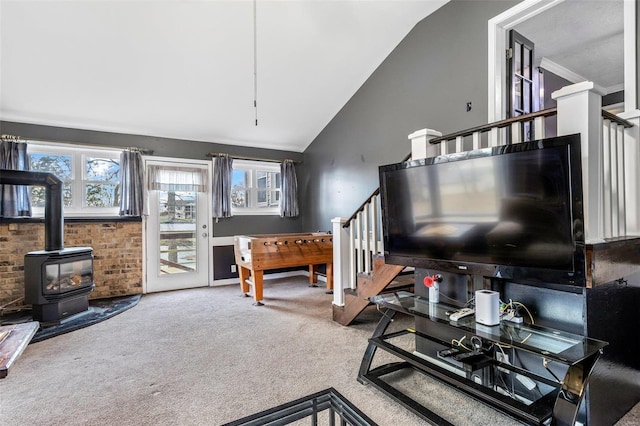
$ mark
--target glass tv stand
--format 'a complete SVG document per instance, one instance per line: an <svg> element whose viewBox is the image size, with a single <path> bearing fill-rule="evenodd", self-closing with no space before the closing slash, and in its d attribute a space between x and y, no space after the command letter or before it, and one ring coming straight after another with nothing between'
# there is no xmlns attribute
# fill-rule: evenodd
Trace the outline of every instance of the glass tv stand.
<svg viewBox="0 0 640 426"><path fill-rule="evenodd" d="M582 336L536 325L502 322L494 327L476 324L474 315L455 321L449 321L449 314L459 308L441 303L429 303L428 299L403 291L371 297L371 302L386 310L371 338L363 357L358 376L359 382L372 384L432 424L447 425L451 423L393 385L387 378L403 370L410 369L452 386L476 399L528 424L574 425L590 374L607 343ZM419 318L425 326L391 332L386 332L398 311ZM401 360L371 368L378 347ZM424 344L406 348L406 341L414 341ZM450 339L448 335L455 335L457 339ZM526 362L514 362L522 359Z"/></svg>

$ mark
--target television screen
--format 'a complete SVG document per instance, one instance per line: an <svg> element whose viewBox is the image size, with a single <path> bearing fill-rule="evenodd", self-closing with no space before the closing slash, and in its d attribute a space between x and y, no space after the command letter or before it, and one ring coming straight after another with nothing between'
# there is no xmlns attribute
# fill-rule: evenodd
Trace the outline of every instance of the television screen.
<svg viewBox="0 0 640 426"><path fill-rule="evenodd" d="M574 135L441 156L380 167L381 194L385 251L389 262L442 269L467 270L475 265L485 274L507 278L556 279L560 271L562 283L576 283L576 264L584 259L584 245L582 203L582 189L579 135Z"/></svg>

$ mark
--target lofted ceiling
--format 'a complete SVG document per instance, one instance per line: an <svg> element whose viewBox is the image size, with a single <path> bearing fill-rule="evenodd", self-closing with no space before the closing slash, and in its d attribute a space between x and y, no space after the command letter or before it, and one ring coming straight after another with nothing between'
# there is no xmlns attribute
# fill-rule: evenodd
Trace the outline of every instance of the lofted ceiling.
<svg viewBox="0 0 640 426"><path fill-rule="evenodd" d="M42 1L0 0L0 120L296 151L301 153L337 113L378 66L417 23L443 5L447 0L300 0L278 1L256 0L256 47L254 51L254 2L250 0L204 1L174 0ZM254 87L254 52L257 73ZM257 87L257 110L253 104Z"/></svg>
<svg viewBox="0 0 640 426"><path fill-rule="evenodd" d="M593 81L605 94L623 90L624 42L623 0L566 0L517 25L514 29L535 43L535 65L540 65L572 82Z"/></svg>

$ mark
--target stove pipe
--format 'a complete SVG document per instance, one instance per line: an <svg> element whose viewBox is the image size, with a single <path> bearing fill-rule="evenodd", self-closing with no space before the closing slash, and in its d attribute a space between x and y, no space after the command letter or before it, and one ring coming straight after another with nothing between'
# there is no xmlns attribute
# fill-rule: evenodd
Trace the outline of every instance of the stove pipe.
<svg viewBox="0 0 640 426"><path fill-rule="evenodd" d="M52 173L28 171L4 170L0 170L0 184L38 186L45 186L45 251L52 251L60 250L64 249L63 234L64 221L63 214L63 188L62 181Z"/></svg>

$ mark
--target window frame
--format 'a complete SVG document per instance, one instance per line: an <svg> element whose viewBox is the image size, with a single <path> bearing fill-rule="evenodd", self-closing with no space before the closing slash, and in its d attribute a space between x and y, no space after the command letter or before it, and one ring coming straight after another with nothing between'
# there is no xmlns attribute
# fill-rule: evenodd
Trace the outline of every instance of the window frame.
<svg viewBox="0 0 640 426"><path fill-rule="evenodd" d="M113 149L101 147L95 148L79 145L27 141L27 153L31 164L31 154L47 154L71 157L71 180L72 206L63 205L63 210L65 217L94 217L119 216L119 206L111 207L90 207L86 205L85 192L85 185L103 182L94 180L87 178L86 163L87 158L98 158L113 159L120 162L120 157L121 149ZM44 217L44 207L40 207L32 206L32 217Z"/></svg>
<svg viewBox="0 0 640 426"><path fill-rule="evenodd" d="M233 216L252 215L280 215L280 201L282 197L281 192L283 188L266 188L265 191L271 191L281 194L275 197L279 200L274 204L272 201L271 206L261 207L259 206L264 203L258 203L258 199L257 172L260 171L280 174L280 162L273 162L252 160L234 159L232 167L232 171L240 170L249 173L251 185L246 189L249 195L249 207L240 208L231 206L231 213ZM280 186L282 181L280 177Z"/></svg>

